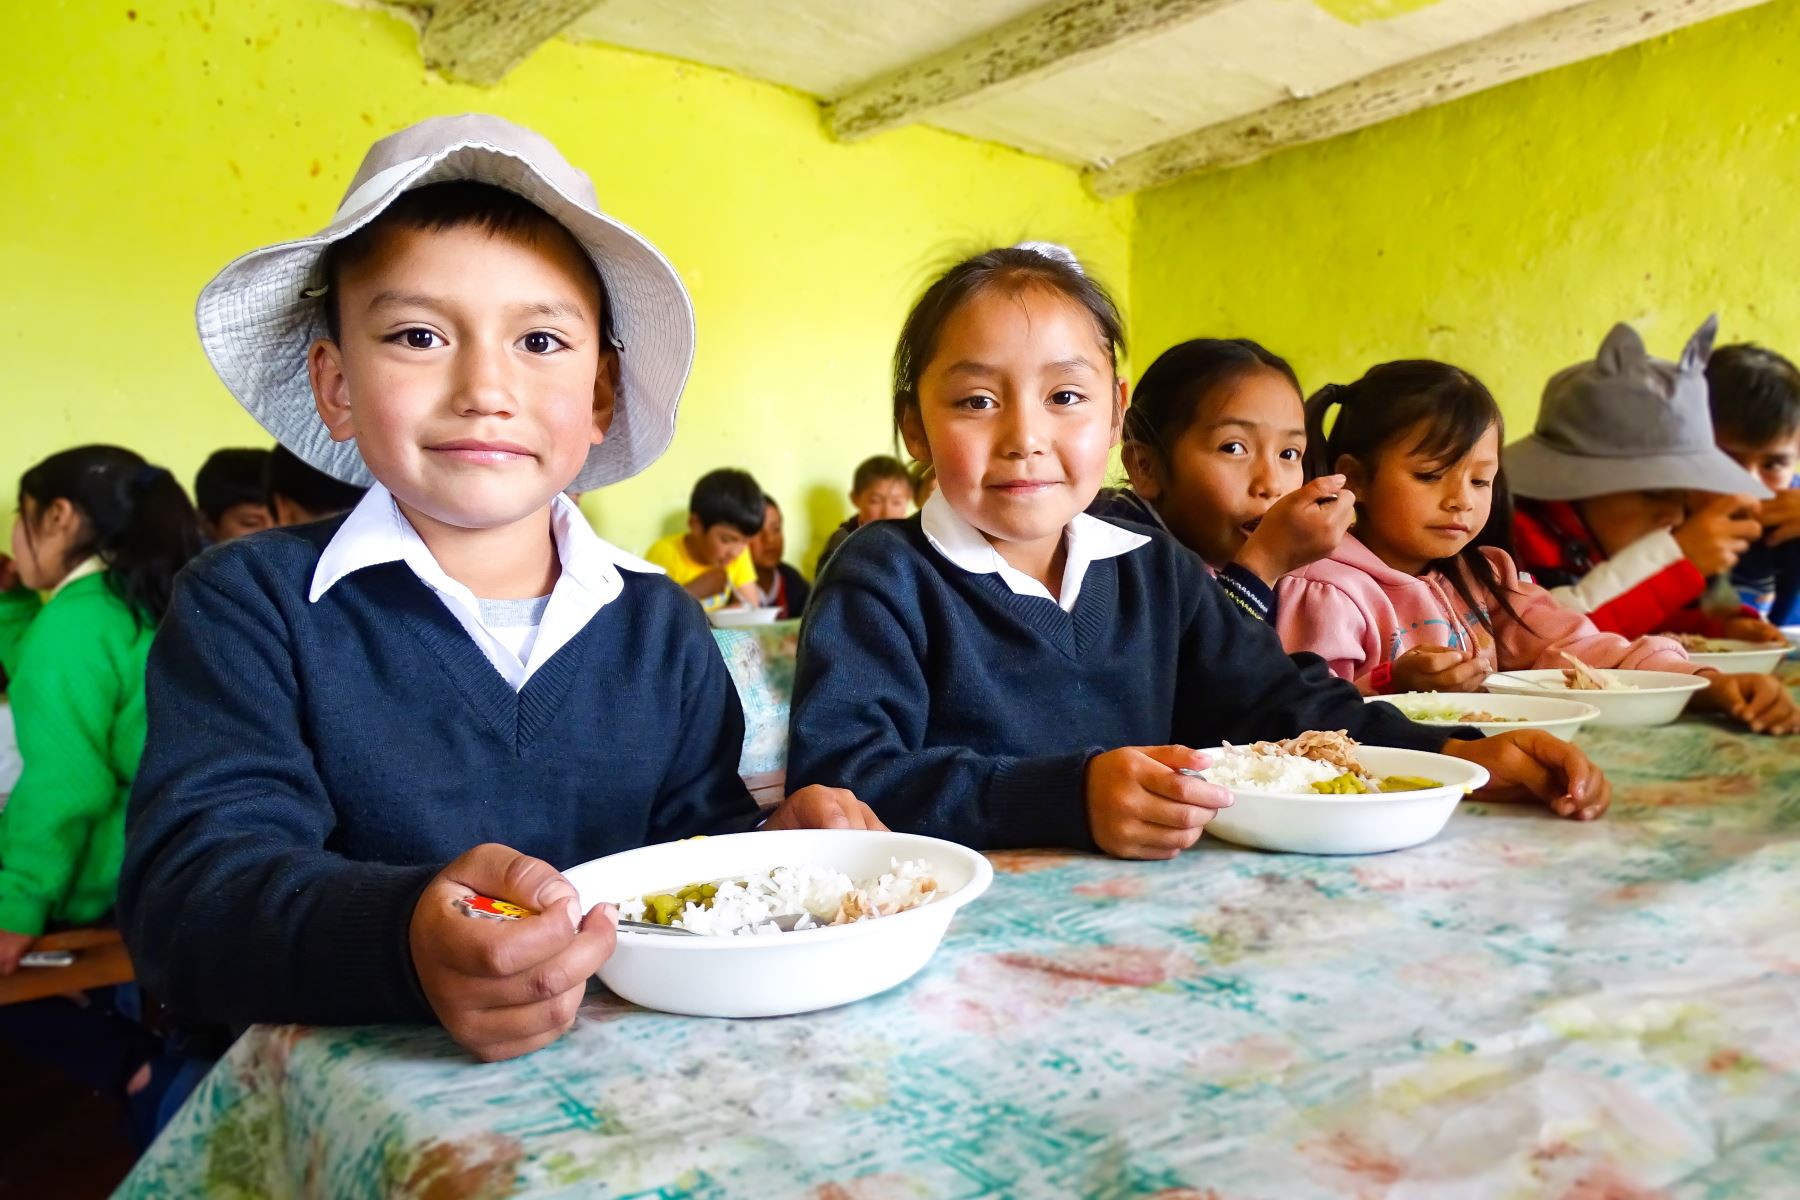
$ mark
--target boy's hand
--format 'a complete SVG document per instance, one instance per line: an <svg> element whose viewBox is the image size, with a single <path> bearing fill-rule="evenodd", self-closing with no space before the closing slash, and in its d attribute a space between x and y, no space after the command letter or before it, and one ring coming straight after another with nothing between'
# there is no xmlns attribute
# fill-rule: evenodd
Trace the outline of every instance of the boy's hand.
<svg viewBox="0 0 1800 1200"><path fill-rule="evenodd" d="M1684 556L1705 576L1721 575L1730 570L1752 543L1762 536L1762 526L1757 518L1758 504L1753 497L1742 495L1716 495L1704 503L1672 532Z"/></svg>
<svg viewBox="0 0 1800 1200"><path fill-rule="evenodd" d="M728 576L723 568L714 567L709 569L682 586L692 597L703 601L711 599L726 590L728 586Z"/></svg>
<svg viewBox="0 0 1800 1200"><path fill-rule="evenodd" d="M1346 489L1344 475L1321 477L1282 497L1269 508L1236 557L1236 561L1273 588L1284 575L1330 555L1337 548L1354 520L1355 495Z"/></svg>
<svg viewBox="0 0 1800 1200"><path fill-rule="evenodd" d="M1169 859L1196 843L1216 810L1233 804L1229 790L1196 777L1179 774L1180 769L1200 770L1212 764L1210 758L1184 746L1124 747L1097 755L1089 761L1086 772L1086 802L1090 827L1097 845L1106 853L1118 858Z"/></svg>
<svg viewBox="0 0 1800 1200"><path fill-rule="evenodd" d="M1443 692L1477 692L1490 671L1482 661L1464 651L1446 647L1421 647L1406 652L1394 661L1391 678L1394 689L1398 692L1436 691Z"/></svg>
<svg viewBox="0 0 1800 1200"><path fill-rule="evenodd" d="M1778 627L1759 617L1743 615L1725 619L1722 624L1722 638L1758 643L1785 643L1785 638Z"/></svg>
<svg viewBox="0 0 1800 1200"><path fill-rule="evenodd" d="M9 976L16 971L23 956L37 939L33 936L4 930L0 930L0 977Z"/></svg>
<svg viewBox="0 0 1800 1200"><path fill-rule="evenodd" d="M1601 770L1576 747L1541 730L1524 730L1469 741L1453 739L1445 743L1442 752L1484 766L1490 774L1489 784L1474 794L1480 799L1501 802L1544 800L1558 816L1587 821L1603 815L1610 804L1611 786Z"/></svg>
<svg viewBox="0 0 1800 1200"><path fill-rule="evenodd" d="M852 829L882 831L888 830L869 806L862 802L850 790L811 785L792 794L772 812L763 825L762 829Z"/></svg>
<svg viewBox="0 0 1800 1200"><path fill-rule="evenodd" d="M589 977L612 955L616 940L615 911L600 905L582 919L575 888L547 863L501 845L488 844L473 848L447 865L424 890L412 915L409 937L412 959L431 1008L452 1038L481 1061L495 1061L526 1054L555 1040L573 1024ZM537 916L505 921L470 918L453 905L473 893L535 910Z"/></svg>
<svg viewBox="0 0 1800 1200"><path fill-rule="evenodd" d="M1778 492L1774 499L1762 503L1759 514L1759 519L1765 530L1764 542L1773 547L1800 537L1800 488L1789 488Z"/></svg>
<svg viewBox="0 0 1800 1200"><path fill-rule="evenodd" d="M1708 689L1700 695L1701 707L1711 709L1739 722L1756 734L1787 735L1800 732L1800 709L1787 689L1775 677L1765 674L1714 674Z"/></svg>

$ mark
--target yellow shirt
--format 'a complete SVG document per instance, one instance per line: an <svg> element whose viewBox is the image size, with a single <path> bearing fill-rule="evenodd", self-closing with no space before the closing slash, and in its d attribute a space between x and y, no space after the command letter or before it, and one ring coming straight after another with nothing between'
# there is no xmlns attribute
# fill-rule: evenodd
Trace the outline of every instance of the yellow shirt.
<svg viewBox="0 0 1800 1200"><path fill-rule="evenodd" d="M665 570L673 581L683 586L712 569L710 565L697 562L688 552L684 534L677 532L654 543L644 556L647 561ZM748 547L725 568L729 584L739 588L756 583L756 573ZM702 600L703 607L709 611L721 608L732 601L730 590L723 590L718 594Z"/></svg>

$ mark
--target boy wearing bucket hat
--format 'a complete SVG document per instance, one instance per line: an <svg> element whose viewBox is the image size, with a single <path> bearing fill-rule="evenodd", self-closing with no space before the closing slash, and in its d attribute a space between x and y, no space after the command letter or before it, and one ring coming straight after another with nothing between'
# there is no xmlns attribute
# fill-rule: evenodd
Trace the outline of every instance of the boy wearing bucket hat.
<svg viewBox="0 0 1800 1200"><path fill-rule="evenodd" d="M1650 356L1637 332L1621 322L1608 333L1595 360L1558 372L1547 384L1534 433L1504 449L1504 468L1518 500L1514 529L1518 563L1566 605L1589 616L1598 628L1633 639L1656 631L1765 640L1771 631L1751 610L1732 601L1723 612L1703 612L1699 605L1709 577L1725 574L1761 532L1755 512L1769 490L1714 445L1704 372L1718 324L1709 316L1674 363Z"/></svg>
<svg viewBox="0 0 1800 1200"><path fill-rule="evenodd" d="M201 343L227 386L276 439L322 471L370 490L345 518L266 533L219 548L185 574L150 658L148 747L133 796L119 913L140 976L180 1017L226 1024L438 1021L478 1058L513 1057L553 1040L572 1023L587 980L615 944L611 910L576 911L576 892L553 868L648 843L752 826L757 812L736 773L743 724L735 693L697 607L656 569L598 540L562 493L597 488L642 472L667 448L694 347L693 309L674 269L648 241L598 210L591 183L540 136L491 116L433 118L375 143L331 225L316 236L256 250L225 267L199 297ZM778 808L768 825L869 826L874 818L846 792L809 788ZM468 919L472 894L509 902L539 914L513 922Z"/></svg>

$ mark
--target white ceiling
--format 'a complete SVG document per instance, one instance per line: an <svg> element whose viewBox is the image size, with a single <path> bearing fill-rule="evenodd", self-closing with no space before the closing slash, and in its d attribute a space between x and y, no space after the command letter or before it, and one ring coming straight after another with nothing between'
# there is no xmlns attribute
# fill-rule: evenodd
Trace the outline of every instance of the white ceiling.
<svg viewBox="0 0 1800 1200"><path fill-rule="evenodd" d="M491 85L554 34L711 65L815 96L834 137L878 136L884 128L920 122L1082 167L1097 194L1118 195L1336 135L1625 46L1769 0L342 0L402 12L421 26L424 59L450 77Z"/></svg>
<svg viewBox="0 0 1800 1200"><path fill-rule="evenodd" d="M1028 81L1004 85L919 117L926 123L1083 166L1099 166L1186 132L1322 91L1390 66L1582 3L1577 0L1237 0L1197 19ZM834 101L864 83L1044 6L1042 0L604 0L570 29L568 36L703 62Z"/></svg>

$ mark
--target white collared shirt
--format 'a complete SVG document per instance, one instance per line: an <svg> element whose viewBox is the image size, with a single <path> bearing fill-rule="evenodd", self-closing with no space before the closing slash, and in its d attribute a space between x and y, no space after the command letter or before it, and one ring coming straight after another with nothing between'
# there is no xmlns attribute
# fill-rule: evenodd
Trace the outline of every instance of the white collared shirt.
<svg viewBox="0 0 1800 1200"><path fill-rule="evenodd" d="M958 568L971 573L995 573L1016 595L1047 598L1066 611L1073 611L1086 573L1092 562L1125 554L1151 541L1148 537L1083 513L1076 515L1064 529L1065 560L1059 597L1054 597L1040 581L1009 565L981 532L964 520L944 498L941 490L934 492L921 511L921 529L933 549Z"/></svg>
<svg viewBox="0 0 1800 1200"><path fill-rule="evenodd" d="M88 576L99 573L107 569L105 561L96 554L86 559L68 572L61 580L50 589L49 596L52 599L71 583Z"/></svg>
<svg viewBox="0 0 1800 1200"><path fill-rule="evenodd" d="M595 535L576 506L560 493L551 504L552 531L561 567L534 636L521 636L517 626L491 630L482 620L480 599L444 571L387 490L377 482L368 491L324 549L313 574L309 597L315 603L344 577L367 567L397 561L404 562L440 599L515 692L605 606L623 593L621 569L662 575L662 570L615 547Z"/></svg>

